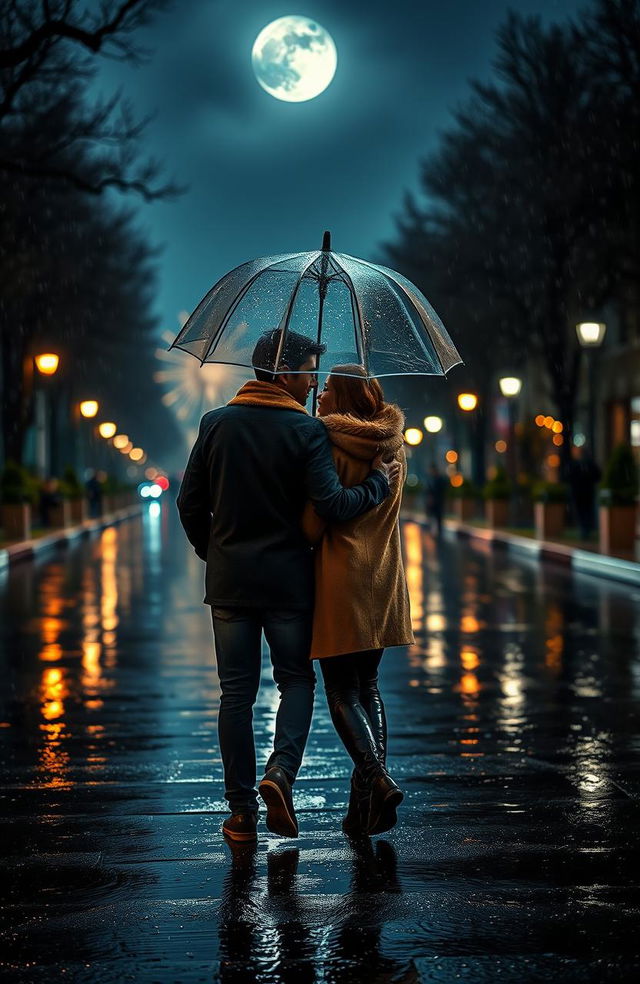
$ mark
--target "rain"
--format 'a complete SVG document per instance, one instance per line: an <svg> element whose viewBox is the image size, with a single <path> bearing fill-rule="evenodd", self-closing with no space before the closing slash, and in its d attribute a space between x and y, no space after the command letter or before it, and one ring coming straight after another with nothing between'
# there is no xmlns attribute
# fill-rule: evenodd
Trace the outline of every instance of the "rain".
<svg viewBox="0 0 640 984"><path fill-rule="evenodd" d="M316 982L626 981L640 973L635 878L640 700L640 0L523 0L518 4L323 3L288 12L258 3L158 0L0 0L0 618L1 972L14 981ZM244 738L255 744L255 783Z"/></svg>

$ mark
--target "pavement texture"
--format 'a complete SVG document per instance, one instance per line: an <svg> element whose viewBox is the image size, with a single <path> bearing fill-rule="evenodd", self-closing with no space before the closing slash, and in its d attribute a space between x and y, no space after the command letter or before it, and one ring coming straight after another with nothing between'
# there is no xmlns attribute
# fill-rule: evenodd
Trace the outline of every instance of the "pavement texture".
<svg viewBox="0 0 640 984"><path fill-rule="evenodd" d="M382 681L390 725L390 770L406 791L397 828L381 837L350 844L340 831L351 765L333 733L320 683L311 738L295 792L301 836L292 841L269 835L261 818L257 848L229 848L219 830L225 814L216 731L218 688L208 611L201 605L203 568L182 537L170 500L162 506L0 574L0 732L2 792L0 812L0 979L14 982L341 982L593 982L637 980L640 974L638 829L640 790L640 588L452 537L437 545L418 522L402 525L417 645L385 653ZM259 768L268 756L278 699L265 656L263 685L254 714Z"/></svg>

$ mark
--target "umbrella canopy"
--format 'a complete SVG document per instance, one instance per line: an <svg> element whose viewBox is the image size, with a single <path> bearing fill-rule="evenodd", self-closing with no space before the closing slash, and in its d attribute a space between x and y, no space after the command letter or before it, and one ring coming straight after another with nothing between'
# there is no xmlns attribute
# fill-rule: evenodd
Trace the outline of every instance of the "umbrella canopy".
<svg viewBox="0 0 640 984"><path fill-rule="evenodd" d="M330 234L325 233L322 251L263 257L243 264L226 274L203 298L171 345L197 357L201 361L252 367L252 352L259 338L266 331L281 328L280 352L289 331L304 334L327 346L317 371L328 373L334 364L356 363L364 367L368 375L377 377L412 374L443 375L462 361L442 322L423 294L407 278L388 268L330 250ZM278 359L275 366L257 366L275 372L282 371Z"/></svg>

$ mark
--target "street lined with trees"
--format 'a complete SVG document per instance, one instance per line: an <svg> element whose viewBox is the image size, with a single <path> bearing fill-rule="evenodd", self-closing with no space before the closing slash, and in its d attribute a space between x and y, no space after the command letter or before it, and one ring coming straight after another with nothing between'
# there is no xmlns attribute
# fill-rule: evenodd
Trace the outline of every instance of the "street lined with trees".
<svg viewBox="0 0 640 984"><path fill-rule="evenodd" d="M541 368L551 404L564 428L560 453L565 474L569 467L583 352L575 333L578 321L596 320L606 306L615 313L619 339L638 340L638 267L640 255L640 3L636 0L595 0L577 20L559 24L511 13L498 34L493 77L487 82L472 82L470 96L457 110L437 149L421 162L420 195L407 195L394 241L386 244L387 259L424 289L465 354L467 383L478 393L480 445L484 448L489 395L498 375L509 366L525 373L535 363Z"/></svg>
<svg viewBox="0 0 640 984"><path fill-rule="evenodd" d="M0 275L3 285L0 307L2 327L2 456L16 465L33 464L33 434L39 379L33 360L40 351L57 354L60 366L48 385L54 461L60 478L64 466L77 464L67 436L79 424L71 418L80 399L95 398L125 428L141 434L151 454L159 455L171 439L178 448L182 440L153 380L156 319L152 311L158 250L141 230L138 216L122 196L129 194L149 200L172 198L181 190L164 176L158 162L145 158L143 138L147 121L137 119L121 91L100 102L88 97L100 57L139 61L148 55L138 43L138 33L165 4L140 0L104 3L93 7L69 0L41 4L27 1L0 4Z"/></svg>

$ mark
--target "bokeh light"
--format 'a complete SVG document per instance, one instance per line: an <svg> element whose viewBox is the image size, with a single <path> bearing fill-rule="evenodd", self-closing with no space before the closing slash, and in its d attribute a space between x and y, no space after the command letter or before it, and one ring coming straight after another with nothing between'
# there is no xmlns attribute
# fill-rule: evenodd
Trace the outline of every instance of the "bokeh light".
<svg viewBox="0 0 640 984"><path fill-rule="evenodd" d="M469 412L477 408L478 398L474 393L460 393L457 399L459 408L464 411Z"/></svg>
<svg viewBox="0 0 640 984"><path fill-rule="evenodd" d="M106 439L108 439L114 436L116 432L117 428L115 423L111 422L104 422L99 425L98 429L100 436Z"/></svg>
<svg viewBox="0 0 640 984"><path fill-rule="evenodd" d="M59 355L52 353L44 353L39 355L35 356L35 360L36 366L39 372L44 375L53 375L57 371L59 363Z"/></svg>
<svg viewBox="0 0 640 984"><path fill-rule="evenodd" d="M422 442L423 438L422 432L419 428L409 427L404 431L404 438L407 444L411 446L417 446Z"/></svg>
<svg viewBox="0 0 640 984"><path fill-rule="evenodd" d="M82 416L89 419L93 418L97 415L99 408L99 403L95 400L85 400L80 403L80 412Z"/></svg>

